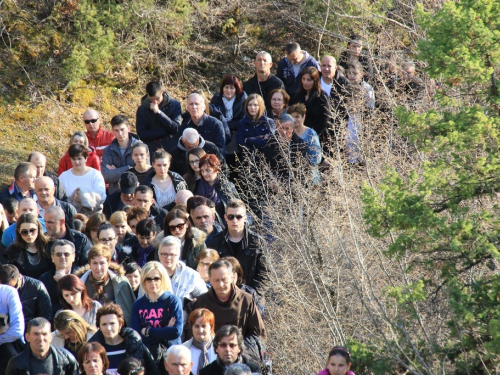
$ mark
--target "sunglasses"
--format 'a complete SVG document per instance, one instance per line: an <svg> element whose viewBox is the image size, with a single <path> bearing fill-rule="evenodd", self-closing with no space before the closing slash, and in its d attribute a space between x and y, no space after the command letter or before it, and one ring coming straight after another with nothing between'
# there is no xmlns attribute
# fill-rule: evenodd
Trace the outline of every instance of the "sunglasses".
<svg viewBox="0 0 500 375"><path fill-rule="evenodd" d="M169 228L171 232L177 229L178 230L182 230L186 224L186 222L183 222L185 223L181 223L176 225L169 225Z"/></svg>
<svg viewBox="0 0 500 375"><path fill-rule="evenodd" d="M145 280L147 282L157 282L161 280L161 277L157 277L149 278L151 277L146 277Z"/></svg>
<svg viewBox="0 0 500 375"><path fill-rule="evenodd" d="M98 118L95 119L85 120L84 121L85 124L96 123L98 120Z"/></svg>
<svg viewBox="0 0 500 375"><path fill-rule="evenodd" d="M242 215L238 215L230 214L228 215L227 216L228 220L232 221L233 220L236 218L238 221L243 219L244 216Z"/></svg>
<svg viewBox="0 0 500 375"><path fill-rule="evenodd" d="M73 252L69 253L65 252L67 253L63 253L59 252L60 253L54 253L55 256L60 258L64 256L66 258L67 258L73 254Z"/></svg>
<svg viewBox="0 0 500 375"><path fill-rule="evenodd" d="M229 346L232 350L233 349L239 345L236 343L229 343L225 342L221 342L217 345L223 348L225 348Z"/></svg>
<svg viewBox="0 0 500 375"><path fill-rule="evenodd" d="M36 228L32 228L28 230L26 229L21 230L20 233L23 236L27 236L29 234L34 234L39 230Z"/></svg>

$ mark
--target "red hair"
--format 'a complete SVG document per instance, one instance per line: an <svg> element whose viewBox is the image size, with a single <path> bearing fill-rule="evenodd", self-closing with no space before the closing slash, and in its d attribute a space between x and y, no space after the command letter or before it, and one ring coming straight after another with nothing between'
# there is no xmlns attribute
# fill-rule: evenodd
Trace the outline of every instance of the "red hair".
<svg viewBox="0 0 500 375"><path fill-rule="evenodd" d="M215 154L207 154L200 158L199 165L200 170L202 168L201 167L207 164L211 167L215 169L219 172L221 171L221 163Z"/></svg>
<svg viewBox="0 0 500 375"><path fill-rule="evenodd" d="M58 282L57 286L58 288L58 296L61 303L63 309L67 309L72 310L72 307L66 301L63 296L63 291L76 292L81 293L81 299L82 305L88 312L92 307L92 299L88 296L85 285L77 276L71 274L62 277Z"/></svg>
<svg viewBox="0 0 500 375"><path fill-rule="evenodd" d="M209 310L205 308L199 308L194 310L193 310L189 316L189 326L192 330L192 328L198 318L202 318L202 322L203 324L207 323L210 324L211 330L212 335L215 335L214 327L215 325L215 318L213 313Z"/></svg>

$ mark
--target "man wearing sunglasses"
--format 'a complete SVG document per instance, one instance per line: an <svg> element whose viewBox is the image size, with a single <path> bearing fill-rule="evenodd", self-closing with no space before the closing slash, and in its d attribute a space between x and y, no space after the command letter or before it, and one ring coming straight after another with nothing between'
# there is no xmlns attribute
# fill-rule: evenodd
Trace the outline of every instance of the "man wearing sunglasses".
<svg viewBox="0 0 500 375"><path fill-rule="evenodd" d="M247 214L245 205L243 201L237 199L233 199L227 204L225 218L228 226L222 232L215 235L208 243L208 248L216 249L221 257L232 256L236 258L240 263L244 273L245 284L255 289L264 305L264 296L268 286L268 271L264 254L266 245L263 239L247 227Z"/></svg>
<svg viewBox="0 0 500 375"><path fill-rule="evenodd" d="M239 328L233 325L227 325L222 327L216 332L213 344L217 355L217 359L199 371L200 375L224 375L228 367L234 364L239 363L245 364L250 368L252 372L260 372L260 366L251 360L247 355L243 354L244 349L243 336Z"/></svg>
<svg viewBox="0 0 500 375"><path fill-rule="evenodd" d="M98 112L93 109L88 109L83 115L83 121L85 124L87 130L86 135L88 139L89 146L95 148L97 156L98 156L100 161L102 157L103 151L115 138L115 135L111 132L102 128L101 125L101 119Z"/></svg>

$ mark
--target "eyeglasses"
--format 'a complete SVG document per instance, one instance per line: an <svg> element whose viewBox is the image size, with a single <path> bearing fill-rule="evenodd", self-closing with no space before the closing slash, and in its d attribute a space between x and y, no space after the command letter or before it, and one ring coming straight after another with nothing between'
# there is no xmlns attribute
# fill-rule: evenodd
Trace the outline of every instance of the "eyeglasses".
<svg viewBox="0 0 500 375"><path fill-rule="evenodd" d="M32 228L28 230L26 229L21 230L20 233L23 236L27 236L29 234L34 234L39 230L36 228Z"/></svg>
<svg viewBox="0 0 500 375"><path fill-rule="evenodd" d="M101 244L106 244L111 242L115 240L116 237L112 238L107 238L107 239L105 238L99 239L99 242L103 243Z"/></svg>
<svg viewBox="0 0 500 375"><path fill-rule="evenodd" d="M199 160L195 160L189 161L190 166L191 165L199 165L200 160L198 159Z"/></svg>
<svg viewBox="0 0 500 375"><path fill-rule="evenodd" d="M158 254L161 255L159 256L163 258L174 257L178 255L179 254L163 253Z"/></svg>
<svg viewBox="0 0 500 375"><path fill-rule="evenodd" d="M138 367L134 369L129 372L130 375L134 375L139 374L144 371L146 370L142 367Z"/></svg>
<svg viewBox="0 0 500 375"><path fill-rule="evenodd" d="M64 253L58 252L60 253L54 253L54 255L60 258L64 256L66 258L70 257L70 256L75 253L74 252L68 253L69 252Z"/></svg>
<svg viewBox="0 0 500 375"><path fill-rule="evenodd" d="M97 122L99 118L95 118L97 119L84 120L85 125L86 124L95 123Z"/></svg>
<svg viewBox="0 0 500 375"><path fill-rule="evenodd" d="M147 282L157 282L161 280L161 277L157 277L149 278L151 277L146 277L145 280Z"/></svg>
<svg viewBox="0 0 500 375"><path fill-rule="evenodd" d="M217 345L223 348L225 348L229 346L232 350L233 349L239 345L236 343L229 343L225 342L221 342Z"/></svg>
<svg viewBox="0 0 500 375"><path fill-rule="evenodd" d="M178 230L182 230L186 224L186 222L183 223L182 223L175 225L169 225L169 228L171 232L175 231L176 229Z"/></svg>
<svg viewBox="0 0 500 375"><path fill-rule="evenodd" d="M233 220L236 218L238 221L243 219L244 216L242 215L238 215L230 214L228 215L227 216L228 220L232 221Z"/></svg>

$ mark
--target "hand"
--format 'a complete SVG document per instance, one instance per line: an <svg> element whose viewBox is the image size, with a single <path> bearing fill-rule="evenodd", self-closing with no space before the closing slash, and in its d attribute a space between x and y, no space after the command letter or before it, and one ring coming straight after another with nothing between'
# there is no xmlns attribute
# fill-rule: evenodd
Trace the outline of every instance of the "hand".
<svg viewBox="0 0 500 375"><path fill-rule="evenodd" d="M169 322L167 326L170 327L174 326L176 321L176 318L174 317L172 317Z"/></svg>
<svg viewBox="0 0 500 375"><path fill-rule="evenodd" d="M150 103L150 110L152 110L156 115L159 111L159 108L157 103Z"/></svg>
<svg viewBox="0 0 500 375"><path fill-rule="evenodd" d="M116 166L112 165L106 164L106 168L108 169L112 169L112 170L116 169Z"/></svg>
<svg viewBox="0 0 500 375"><path fill-rule="evenodd" d="M66 271L64 270L58 270L53 277L53 278L55 281L59 281L62 277L67 275Z"/></svg>
<svg viewBox="0 0 500 375"><path fill-rule="evenodd" d="M5 326L1 327L0 328L0 335L8 331L10 327L10 325L8 322Z"/></svg>

